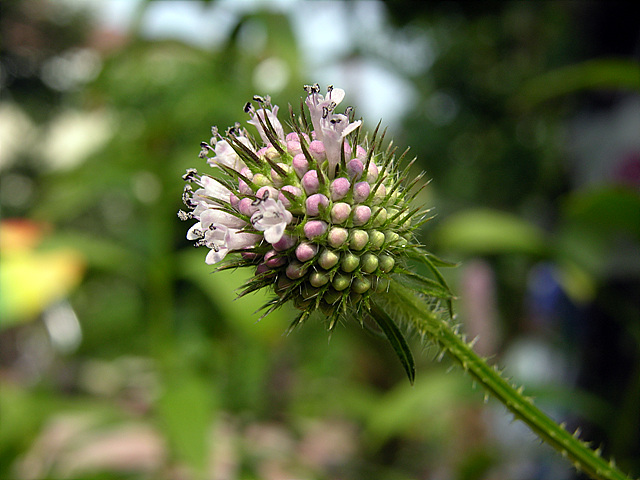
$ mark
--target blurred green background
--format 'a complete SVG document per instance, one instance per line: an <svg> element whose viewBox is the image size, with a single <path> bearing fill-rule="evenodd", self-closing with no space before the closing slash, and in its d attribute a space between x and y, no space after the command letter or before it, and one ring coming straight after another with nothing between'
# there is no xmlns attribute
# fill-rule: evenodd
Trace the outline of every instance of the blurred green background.
<svg viewBox="0 0 640 480"><path fill-rule="evenodd" d="M258 322L261 294L233 301L245 271L215 273L184 237L189 226L177 218L186 167L206 168L198 158L200 141L209 139L211 126L227 127L245 119L241 107L254 94L270 94L285 112L288 102L297 107L304 83L341 86L370 131L381 118L399 146L409 145L432 182L421 201L436 207L437 218L420 231L420 240L434 252L462 265L445 273L458 294L458 320L480 352L506 368L506 374L525 385L543 409L604 449L624 470L640 474L640 35L631 2L551 2L71 1L22 0L1 3L0 194L0 478L21 479L482 479L569 479L581 477L491 400L483 404L483 393L433 349L411 338L418 363L417 383L411 388L389 346L348 322L328 336L319 318L288 336L282 335L295 313L285 308Z"/></svg>

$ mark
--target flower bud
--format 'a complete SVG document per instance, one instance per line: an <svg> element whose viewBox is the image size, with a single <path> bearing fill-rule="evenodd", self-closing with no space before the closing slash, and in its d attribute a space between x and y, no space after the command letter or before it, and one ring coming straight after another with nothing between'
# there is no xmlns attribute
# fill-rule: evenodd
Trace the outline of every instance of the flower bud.
<svg viewBox="0 0 640 480"><path fill-rule="evenodd" d="M371 287L371 280L366 277L360 277L353 280L351 287L352 291L358 294L362 294L368 291Z"/></svg>
<svg viewBox="0 0 640 480"><path fill-rule="evenodd" d="M349 273L354 271L359 266L360 262L360 258L352 253L350 252L345 254L342 258L340 267L342 271Z"/></svg>
<svg viewBox="0 0 640 480"><path fill-rule="evenodd" d="M366 231L362 230L352 230L349 246L354 250L358 251L363 249L366 245L368 241L369 237Z"/></svg>
<svg viewBox="0 0 640 480"><path fill-rule="evenodd" d="M353 194L353 201L356 203L361 203L367 200L370 193L370 187L369 183L365 182L359 182L355 184Z"/></svg>
<svg viewBox="0 0 640 480"><path fill-rule="evenodd" d="M355 207L353 215L353 226L360 226L364 225L368 222L371 217L371 210L369 206L363 205L359 205Z"/></svg>
<svg viewBox="0 0 640 480"><path fill-rule="evenodd" d="M339 248L343 246L347 240L349 233L345 228L337 227L333 227L329 232L327 240L330 246L335 248Z"/></svg>
<svg viewBox="0 0 640 480"><path fill-rule="evenodd" d="M318 250L318 245L306 242L302 242L304 243L299 244L295 251L296 256L299 261L304 263L310 260L317 254Z"/></svg>
<svg viewBox="0 0 640 480"><path fill-rule="evenodd" d="M339 203L334 204L331 210L331 219L332 223L337 224L341 224L345 222L349 217L351 213L351 208L349 204L341 202L337 202Z"/></svg>
<svg viewBox="0 0 640 480"><path fill-rule="evenodd" d="M314 194L309 196L306 200L306 207L307 215L312 216L317 216L328 207L329 203L328 199L325 195L321 194Z"/></svg>
<svg viewBox="0 0 640 480"><path fill-rule="evenodd" d="M332 182L330 187L331 197L333 201L339 200L345 197L349 191L351 185L349 181L345 178L339 177Z"/></svg>
<svg viewBox="0 0 640 480"><path fill-rule="evenodd" d="M301 183L303 188L308 195L318 192L319 184L318 175L316 170L311 170L306 172L302 178Z"/></svg>
<svg viewBox="0 0 640 480"><path fill-rule="evenodd" d="M337 264L340 259L339 254L329 249L325 249L320 255L319 260L318 258L318 263L323 269L328 270L332 268Z"/></svg>
<svg viewBox="0 0 640 480"><path fill-rule="evenodd" d="M361 258L361 270L367 273L373 273L378 267L379 262L377 256L367 251Z"/></svg>
<svg viewBox="0 0 640 480"><path fill-rule="evenodd" d="M342 291L349 287L351 282L351 276L342 274L337 272L332 279L332 285L334 289L338 291Z"/></svg>
<svg viewBox="0 0 640 480"><path fill-rule="evenodd" d="M392 256L391 256L387 254L383 254L378 257L379 264L379 268L382 272L387 273L391 272L395 264L395 261Z"/></svg>
<svg viewBox="0 0 640 480"><path fill-rule="evenodd" d="M327 229L327 224L323 221L313 220L307 222L304 226L304 232L306 237L310 240L312 240L319 237L325 233Z"/></svg>
<svg viewBox="0 0 640 480"><path fill-rule="evenodd" d="M328 283L329 281L329 277L326 273L315 271L310 274L309 279L309 281L313 287L321 287Z"/></svg>

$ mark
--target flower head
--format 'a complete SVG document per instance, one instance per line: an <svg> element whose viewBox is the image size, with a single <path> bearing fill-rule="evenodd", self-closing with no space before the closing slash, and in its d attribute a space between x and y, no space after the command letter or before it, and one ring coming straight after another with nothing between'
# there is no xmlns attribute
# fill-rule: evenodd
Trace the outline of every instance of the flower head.
<svg viewBox="0 0 640 480"><path fill-rule="evenodd" d="M367 311L373 299L386 291L391 278L404 272L406 261L418 247L413 236L414 230L425 221L418 210L410 208L410 201L418 193L403 188L402 183L407 174L399 169L403 155L396 159L393 147L382 148L383 136L361 137L361 120L354 120L351 108L339 114L335 109L345 98L345 90L329 87L323 96L318 86L306 86L308 115L303 110L298 117L292 113L289 123L294 130L286 134L278 116L278 106L272 106L269 97L256 97L244 108L257 132L255 137L237 124L220 137L214 127L213 147L203 142L200 156L220 173L217 179L190 169L184 177L188 183L184 197L189 212L180 212L180 218L195 220L186 237L197 245L209 248L205 263L219 264L221 268L251 267L256 276L248 282L241 295L264 288L272 289L277 296L265 306L267 313L290 301L302 312L294 324L299 323L317 309L329 316L331 328L345 313Z"/></svg>

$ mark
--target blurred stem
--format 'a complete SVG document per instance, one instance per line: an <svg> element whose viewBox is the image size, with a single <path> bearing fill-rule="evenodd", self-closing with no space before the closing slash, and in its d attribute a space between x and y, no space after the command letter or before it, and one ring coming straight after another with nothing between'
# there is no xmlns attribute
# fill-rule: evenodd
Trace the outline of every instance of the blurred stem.
<svg viewBox="0 0 640 480"><path fill-rule="evenodd" d="M489 365L486 360L477 355L463 337L448 321L431 311L428 306L415 294L398 283L391 282L389 294L385 296L385 308L390 314L394 308L416 330L434 342L448 354L494 397L518 418L528 425L540 438L572 462L575 467L583 471L595 480L630 480L614 464L603 459L597 451L592 450L587 444L570 433L535 406L531 398L524 396L522 388L516 388L503 378L499 370Z"/></svg>

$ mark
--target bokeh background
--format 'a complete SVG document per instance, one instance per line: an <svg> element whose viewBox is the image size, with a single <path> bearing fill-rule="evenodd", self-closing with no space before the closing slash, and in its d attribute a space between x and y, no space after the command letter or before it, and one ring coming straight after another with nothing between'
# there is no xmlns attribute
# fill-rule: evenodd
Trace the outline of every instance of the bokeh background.
<svg viewBox="0 0 640 480"><path fill-rule="evenodd" d="M381 119L398 146L409 145L432 182L421 201L434 206L438 216L420 231L420 239L431 251L462 265L445 273L459 296L457 321L477 342L475 348L520 383L545 411L612 455L625 471L640 474L640 33L631 2L181 1L7 0L0 6L0 215L0 479L162 479L169 480L298 479L461 479L559 480L581 478L566 462L533 436L436 351L411 338L418 364L417 382L411 387L390 348L352 322L339 326L329 337L320 318L285 336L293 311L285 308L258 322L262 294L233 301L246 272L211 273L202 252L184 239L188 226L177 218L186 167L203 167L197 155L213 124L223 129L246 118L241 108L253 94L270 94L275 104L297 106L305 83L341 86L370 131Z"/></svg>

